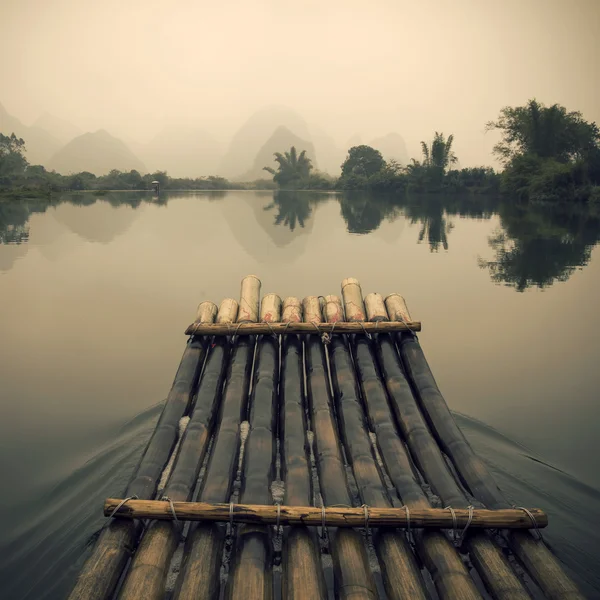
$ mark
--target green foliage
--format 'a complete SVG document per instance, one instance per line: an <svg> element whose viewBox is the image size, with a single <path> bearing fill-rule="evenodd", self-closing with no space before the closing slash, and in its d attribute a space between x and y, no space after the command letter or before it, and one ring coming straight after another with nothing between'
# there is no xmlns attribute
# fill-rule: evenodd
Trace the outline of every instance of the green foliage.
<svg viewBox="0 0 600 600"><path fill-rule="evenodd" d="M12 178L22 175L27 167L27 162L24 156L25 148L25 143L23 139L19 138L13 133L9 136L4 135L0 133L0 186L8 184Z"/></svg>
<svg viewBox="0 0 600 600"><path fill-rule="evenodd" d="M533 99L524 106L503 108L497 121L487 123L486 130L500 130L502 138L493 151L506 164L502 177L502 190L518 200L542 202L581 202L589 199L593 185L600 183L600 131L596 124L585 121L580 112L568 112L564 107L557 104L547 107Z"/></svg>
<svg viewBox="0 0 600 600"><path fill-rule="evenodd" d="M590 192L589 195L588 200L590 204L591 205L595 207L600 207L600 186L595 185L590 188Z"/></svg>
<svg viewBox="0 0 600 600"><path fill-rule="evenodd" d="M383 169L386 163L382 155L378 150L366 145L359 145L349 149L347 158L341 166L342 172L342 179L359 178L364 178L368 179Z"/></svg>
<svg viewBox="0 0 600 600"><path fill-rule="evenodd" d="M267 166L262 169L273 175L273 180L281 187L286 188L300 188L306 185L313 167L311 160L307 157L305 149L298 154L295 147L293 145L289 152L282 153L278 152L274 153L275 160L278 164L277 169Z"/></svg>
<svg viewBox="0 0 600 600"><path fill-rule="evenodd" d="M450 192L459 192L469 190L472 192L482 194L494 194L498 192L500 188L500 176L490 167L474 167L457 170L450 170L446 175L444 182L444 189Z"/></svg>
<svg viewBox="0 0 600 600"><path fill-rule="evenodd" d="M45 195L69 191L83 191L87 190L98 191L115 190L128 191L152 189L152 181L159 181L161 190L221 190L232 189L236 187L223 177L212 176L193 179L187 178L170 178L167 173L161 171L144 175L135 170L124 172L113 170L106 175L98 177L88 171L66 176L47 171L42 165L26 166L23 173L9 177L0 178L0 191L4 188L4 193L30 195Z"/></svg>
<svg viewBox="0 0 600 600"><path fill-rule="evenodd" d="M581 161L564 163L552 158L542 158L536 155L527 154L515 157L502 174L502 190L514 199L539 202L560 202L587 201L593 187L590 183L585 163Z"/></svg>
<svg viewBox="0 0 600 600"><path fill-rule="evenodd" d="M584 120L580 112L567 112L566 108L557 104L547 107L533 99L524 106L502 108L498 120L487 122L486 130L499 130L503 138L494 148L494 152L503 162L508 164L516 157L529 154L544 158L552 158L560 162L583 159L600 145L600 131L595 123L589 123Z"/></svg>
<svg viewBox="0 0 600 600"><path fill-rule="evenodd" d="M372 175L368 180L368 185L369 189L379 192L396 193L404 192L408 182L405 170L396 160L391 160L385 163L384 167Z"/></svg>
<svg viewBox="0 0 600 600"><path fill-rule="evenodd" d="M423 166L436 169L444 173L449 166L458 160L452 150L453 138L452 134L446 139L443 133L435 132L434 137L429 146L422 140L421 145L423 156Z"/></svg>

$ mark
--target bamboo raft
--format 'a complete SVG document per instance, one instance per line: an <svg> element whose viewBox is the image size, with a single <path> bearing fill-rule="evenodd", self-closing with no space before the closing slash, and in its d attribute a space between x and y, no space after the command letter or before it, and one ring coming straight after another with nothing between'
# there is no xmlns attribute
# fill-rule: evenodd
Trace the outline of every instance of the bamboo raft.
<svg viewBox="0 0 600 600"><path fill-rule="evenodd" d="M497 486L484 462L476 456L455 422L429 368L415 332L421 330L421 323L412 319L402 296L371 293L364 297L357 279L342 281L342 297L333 296L280 299L275 293L260 298L261 282L253 275L242 280L240 301L201 302L195 322L185 331L190 336L162 414L138 467L122 497L106 499L104 510L108 519L70 595L71 600L195 599L375 599L476 598L521 599L544 596L553 599L584 598L539 535L549 521L543 510L513 506ZM179 425L188 424L178 440Z"/></svg>

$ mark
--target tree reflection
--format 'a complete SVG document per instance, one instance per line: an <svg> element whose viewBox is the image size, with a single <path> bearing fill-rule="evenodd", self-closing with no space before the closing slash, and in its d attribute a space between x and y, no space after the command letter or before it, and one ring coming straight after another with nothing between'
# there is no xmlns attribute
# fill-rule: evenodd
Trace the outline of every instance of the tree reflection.
<svg viewBox="0 0 600 600"><path fill-rule="evenodd" d="M319 194L303 191L283 190L279 190L273 193L273 201L263 208L266 212L274 209L278 210L274 222L275 225L283 225L294 231L297 226L304 228L312 213L312 207L327 197Z"/></svg>
<svg viewBox="0 0 600 600"><path fill-rule="evenodd" d="M31 214L38 212L43 212L51 205L48 201L40 200L20 200L16 201L0 202L0 244L18 244L27 243L29 239L29 226L28 222Z"/></svg>
<svg viewBox="0 0 600 600"><path fill-rule="evenodd" d="M600 239L600 217L583 207L555 206L520 206L506 203L499 208L502 229L489 238L489 243L495 254L493 260L478 259L480 267L489 270L492 280L512 287L521 292L532 286L543 288L550 286L556 281L566 281L577 268L584 266L589 262L592 248Z"/></svg>
<svg viewBox="0 0 600 600"><path fill-rule="evenodd" d="M417 200L413 198L411 203L406 208L405 213L407 217L413 224L418 222L422 225L418 237L418 243L426 240L432 252L438 252L441 244L444 250L448 250L448 236L454 226L452 222L448 220L446 215L445 200L443 196L436 196L431 195L422 197Z"/></svg>
<svg viewBox="0 0 600 600"><path fill-rule="evenodd" d="M362 192L346 192L339 199L342 216L346 223L348 232L362 234L366 234L378 229L384 219L392 221L402 214L401 205L401 199L397 196L392 196L380 194L370 194Z"/></svg>

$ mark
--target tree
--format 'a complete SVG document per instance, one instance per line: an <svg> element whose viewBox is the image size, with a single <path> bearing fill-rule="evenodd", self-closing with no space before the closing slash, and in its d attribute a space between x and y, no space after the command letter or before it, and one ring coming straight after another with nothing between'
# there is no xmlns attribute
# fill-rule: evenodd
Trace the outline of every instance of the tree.
<svg viewBox="0 0 600 600"><path fill-rule="evenodd" d="M502 139L494 148L494 153L505 163L509 163L517 157L529 154L544 158L552 158L560 162L568 162L574 160L589 159L592 154L597 153L600 146L600 131L595 123L590 123L584 120L580 112L567 112L566 108L557 104L547 107L533 98L525 106L515 107L506 107L501 110L499 118L486 124L486 131L497 130L501 132Z"/></svg>
<svg viewBox="0 0 600 600"><path fill-rule="evenodd" d="M422 140L421 145L423 156L423 166L433 168L441 171L442 175L448 167L448 166L457 162L457 158L452 150L453 138L452 134L446 139L443 133L435 132L434 137L429 146Z"/></svg>
<svg viewBox="0 0 600 600"><path fill-rule="evenodd" d="M386 164L381 153L377 150L367 145L359 145L349 149L347 158L341 166L342 172L342 178L359 177L369 178L383 169Z"/></svg>
<svg viewBox="0 0 600 600"><path fill-rule="evenodd" d="M9 180L24 173L28 163L24 156L25 148L25 143L23 139L19 138L13 133L9 136L4 135L0 133L0 180L4 179Z"/></svg>
<svg viewBox="0 0 600 600"><path fill-rule="evenodd" d="M275 160L278 164L277 170L266 165L263 169L273 175L273 179L280 187L289 186L295 187L303 181L307 180L313 167L311 160L306 155L305 149L298 154L295 147L292 146L289 152L282 154L278 152L274 153Z"/></svg>

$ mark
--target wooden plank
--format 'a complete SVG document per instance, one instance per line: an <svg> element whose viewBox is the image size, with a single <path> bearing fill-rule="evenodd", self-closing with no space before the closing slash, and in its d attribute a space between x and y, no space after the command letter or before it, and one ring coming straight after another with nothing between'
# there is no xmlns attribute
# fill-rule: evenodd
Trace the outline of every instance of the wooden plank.
<svg viewBox="0 0 600 600"><path fill-rule="evenodd" d="M104 505L104 515L117 518L173 520L172 508L180 521L210 521L275 525L278 518L281 525L321 526L324 520L326 526L339 527L364 527L366 515L371 526L407 529L408 519L405 509L391 506L381 507L367 505L367 514L364 507L346 507L328 506L324 508L311 506L282 505L262 504L239 503L234 504L180 501L171 502L163 500L129 500L112 514L123 499L108 498ZM534 529L530 516L522 509L466 509L458 508L454 510L457 527L464 528L469 522L469 528L479 529L484 528ZM417 528L438 528L452 529L454 525L452 513L447 509L429 507L410 510L410 526ZM548 518L545 512L537 508L528 508L540 529L548 526Z"/></svg>
<svg viewBox="0 0 600 600"><path fill-rule="evenodd" d="M189 408L206 354L206 345L203 339L191 339L187 345L157 425L132 479L124 492L127 497L135 495L143 499L149 499L155 494L158 481L176 442L179 421ZM142 524L138 521L113 521L103 529L81 571L69 598L73 600L102 600L112 597L118 582L142 531ZM205 302L201 314L214 319L214 311Z"/></svg>
<svg viewBox="0 0 600 600"><path fill-rule="evenodd" d="M420 407L428 421L439 445L451 460L457 472L474 497L490 508L505 508L511 506L498 487L483 460L476 455L457 425L437 384L418 341L413 335L397 335L397 341L402 363L415 392ZM510 547L547 598L554 600L567 599L571 600L584 598L575 584L564 571L559 561L540 539L535 539L530 532L513 532L507 537ZM410 319L407 308L402 318Z"/></svg>
<svg viewBox="0 0 600 600"><path fill-rule="evenodd" d="M422 328L421 321L401 322L379 322L375 323L363 322L353 322L317 323L310 321L301 323L246 323L238 325L227 323L209 325L198 323L191 324L185 331L185 335L213 335L217 336L230 335L237 335L242 336L253 335L276 334L280 335L303 334L342 333L354 334L361 333L395 333L409 330L419 332Z"/></svg>

